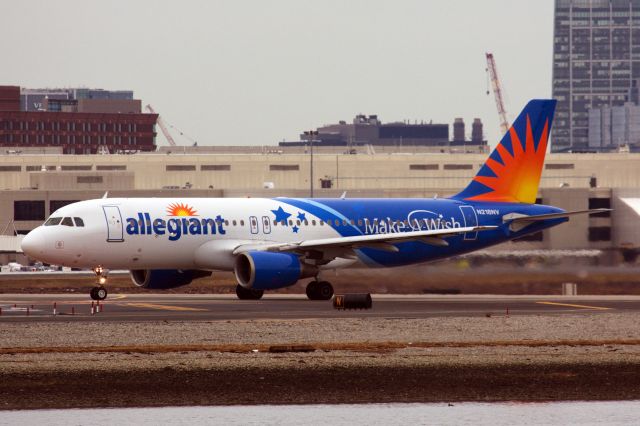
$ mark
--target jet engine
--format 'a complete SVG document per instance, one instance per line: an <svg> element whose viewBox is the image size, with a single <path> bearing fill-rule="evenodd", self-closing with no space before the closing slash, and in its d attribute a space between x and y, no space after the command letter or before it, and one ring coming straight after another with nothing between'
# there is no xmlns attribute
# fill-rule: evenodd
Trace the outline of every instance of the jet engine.
<svg viewBox="0 0 640 426"><path fill-rule="evenodd" d="M301 278L311 277L316 275L318 271L316 267L308 265L302 263L297 255L289 253L278 253L263 251L250 251L248 252L239 254L236 259L234 270L237 281L242 287L260 290L265 290L276 289L293 285Z"/></svg>
<svg viewBox="0 0 640 426"><path fill-rule="evenodd" d="M130 275L133 282L136 286L152 289L171 289L189 284L195 279L211 275L211 271L191 270L173 270L167 269L165 270L131 270Z"/></svg>

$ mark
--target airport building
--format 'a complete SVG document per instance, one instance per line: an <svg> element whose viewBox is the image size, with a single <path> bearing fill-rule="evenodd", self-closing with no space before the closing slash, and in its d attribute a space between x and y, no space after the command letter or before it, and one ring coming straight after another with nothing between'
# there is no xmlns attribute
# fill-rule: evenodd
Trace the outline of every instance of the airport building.
<svg viewBox="0 0 640 426"><path fill-rule="evenodd" d="M91 155L25 154L0 156L0 225L6 235L17 233L23 234L39 225L56 209L70 202L101 197L108 190L110 197L169 197L179 199L190 197L267 197L286 196L305 197L309 195L310 158L309 154L219 152L203 153L200 147L193 148L197 155L184 147L181 154L173 146L174 151L129 155ZM557 249L561 250L596 249L615 256L640 249L640 218L633 207L634 199L640 199L640 154L628 153L597 154L549 154L544 167L539 194L539 202L555 205L568 210L583 210L595 208L613 208L614 212L597 215L573 217L569 223L499 247L503 250ZM316 197L340 197L345 190L348 197L443 197L453 195L466 186L487 158L485 154L451 155L430 153L366 154L323 153L314 156L314 191Z"/></svg>
<svg viewBox="0 0 640 426"><path fill-rule="evenodd" d="M7 151L19 151L26 148L60 147L64 154L85 154L149 151L155 151L155 126L158 114L141 114L141 101L133 99L133 93L129 91L111 92L102 90L84 89L25 90L21 94L19 86L0 86L0 146Z"/></svg>
<svg viewBox="0 0 640 426"><path fill-rule="evenodd" d="M629 99L627 94L636 79L640 78L640 0L555 0L553 60L553 98L558 101L552 134L551 152L579 152L615 149L615 141L609 146L589 146L589 110L601 107L609 108L622 106Z"/></svg>

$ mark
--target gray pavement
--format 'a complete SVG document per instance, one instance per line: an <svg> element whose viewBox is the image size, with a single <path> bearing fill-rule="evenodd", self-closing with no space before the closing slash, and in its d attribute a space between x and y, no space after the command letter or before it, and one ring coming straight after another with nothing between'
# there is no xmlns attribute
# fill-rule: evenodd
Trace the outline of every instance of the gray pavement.
<svg viewBox="0 0 640 426"><path fill-rule="evenodd" d="M591 314L626 312L640 312L640 296L480 296L458 295L453 296L415 295L373 295L373 308L369 310L335 310L331 301L308 301L304 295L268 295L259 301L240 301L233 295L150 294L114 294L101 304L100 313L95 305L92 315L90 298L83 294L0 294L0 322L55 321L181 321L281 319L360 318L366 317L389 318L472 317L492 315L536 315ZM54 316L54 303L57 315Z"/></svg>

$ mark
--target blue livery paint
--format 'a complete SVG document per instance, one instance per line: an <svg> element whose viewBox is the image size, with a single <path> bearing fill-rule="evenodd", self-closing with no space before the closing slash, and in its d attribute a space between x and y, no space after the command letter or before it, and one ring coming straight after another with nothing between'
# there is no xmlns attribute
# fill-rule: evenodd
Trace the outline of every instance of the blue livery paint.
<svg viewBox="0 0 640 426"><path fill-rule="evenodd" d="M166 269L162 270L132 271L134 273L139 273L140 277L136 277L139 281L140 286L151 289L169 289L190 284L195 277L199 275L199 271L185 270L173 270Z"/></svg>
<svg viewBox="0 0 640 426"><path fill-rule="evenodd" d="M399 251L395 253L376 249L363 248L356 251L361 261L370 266L391 267L427 262L470 252L524 236L554 226L567 220L563 218L536 222L517 232L510 231L508 222L503 224L503 217L508 214L537 215L564 212L558 207L517 203L494 203L466 202L450 199L301 199L277 198L281 202L302 209L326 222L326 226L331 226L341 236L349 236L408 232L421 230L452 229L475 225L484 226L497 226L498 229L447 237L448 247L433 246L422 242L405 242L395 244ZM471 212L475 213L474 223L469 223Z"/></svg>
<svg viewBox="0 0 640 426"><path fill-rule="evenodd" d="M250 261L251 265L248 271L250 274L246 287L261 290L267 290L276 289L293 285L301 278L301 264L298 256L290 253L278 253L259 251L251 251L244 254Z"/></svg>

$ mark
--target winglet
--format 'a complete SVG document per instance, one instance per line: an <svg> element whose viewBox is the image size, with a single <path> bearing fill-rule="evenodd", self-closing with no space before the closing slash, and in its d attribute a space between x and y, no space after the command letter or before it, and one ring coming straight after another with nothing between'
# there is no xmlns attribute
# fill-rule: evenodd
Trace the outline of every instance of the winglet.
<svg viewBox="0 0 640 426"><path fill-rule="evenodd" d="M555 108L556 100L531 100L526 106L468 186L453 198L472 201L509 202L534 204L536 198L541 175Z"/></svg>

